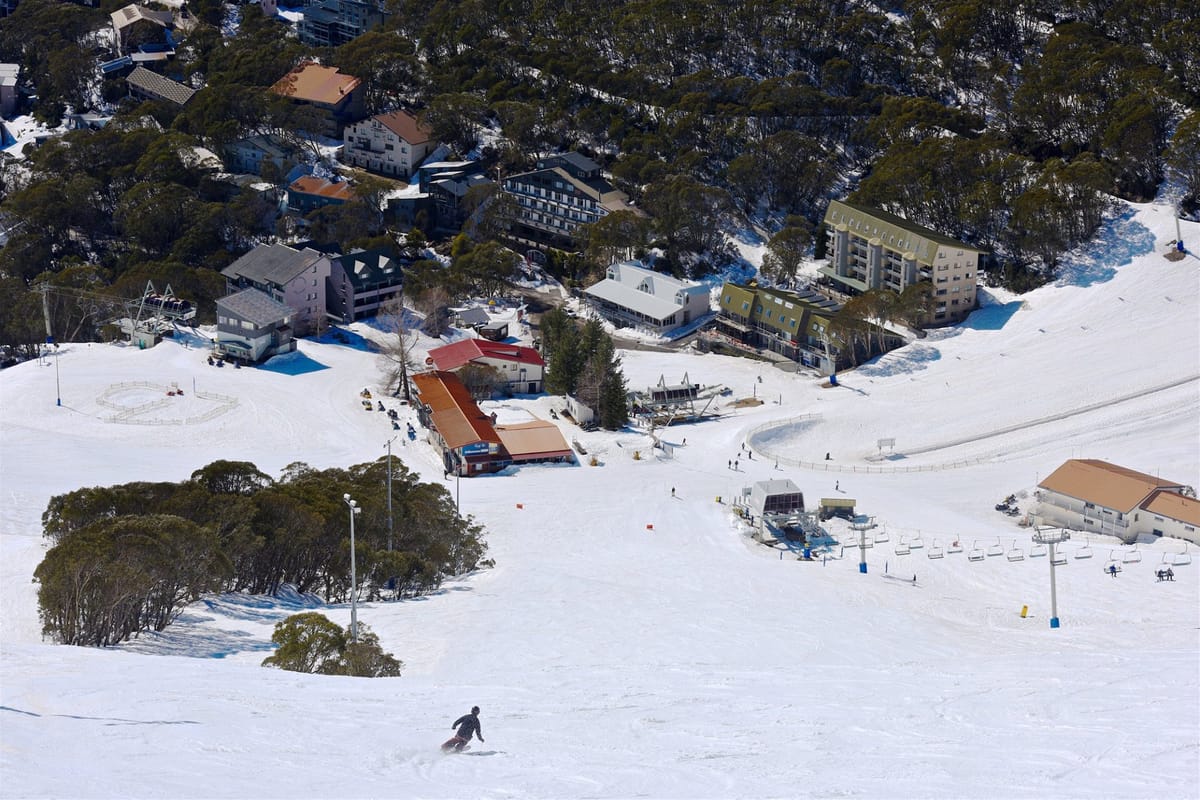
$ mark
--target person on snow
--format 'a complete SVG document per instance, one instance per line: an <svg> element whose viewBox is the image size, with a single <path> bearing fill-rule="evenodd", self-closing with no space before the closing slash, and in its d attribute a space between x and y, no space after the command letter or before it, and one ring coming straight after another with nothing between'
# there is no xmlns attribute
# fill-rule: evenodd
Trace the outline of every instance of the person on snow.
<svg viewBox="0 0 1200 800"><path fill-rule="evenodd" d="M457 729L457 734L442 745L442 750L447 752L451 750L462 751L467 745L474 734L480 742L484 742L481 733L481 728L478 716L480 710L478 706L473 706L469 714L461 717L452 724L452 729Z"/></svg>

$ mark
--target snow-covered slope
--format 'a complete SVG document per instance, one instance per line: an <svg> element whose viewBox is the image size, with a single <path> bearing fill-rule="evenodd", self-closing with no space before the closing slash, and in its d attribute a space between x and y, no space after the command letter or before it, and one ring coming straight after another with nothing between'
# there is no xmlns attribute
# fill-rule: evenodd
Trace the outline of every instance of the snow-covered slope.
<svg viewBox="0 0 1200 800"><path fill-rule="evenodd" d="M31 574L43 555L39 518L50 496L82 486L184 477L217 458L249 460L273 475L293 460L329 467L378 459L391 432L384 415L361 410L357 391L377 381L376 358L353 347L310 343L269 369L209 368L200 352L170 341L151 349L65 345L57 366L28 363L0 373L0 740L0 795L7 797L804 797L1195 797L1200 766L1200 563L1176 567L1175 583L1155 582L1154 570L1184 549L1177 540L1148 543L1116 579L1101 570L1120 545L1093 538L1094 559L1075 559L1085 542L1074 540L1058 576L1060 630L1050 630L1047 559L925 557L935 543L1029 548L1029 533L992 507L1010 492L1025 496L1067 457L1100 458L1200 486L1200 307L1197 257L1169 263L1161 255L1175 230L1168 206L1146 205L1113 222L1056 285L985 307L960 328L944 331L840 377L840 389L748 361L708 355L625 352L624 365L631 387L688 378L766 401L745 409L722 404L721 419L659 432L675 453L665 459L643 433L575 433L601 466L537 467L446 485L485 526L496 568L458 579L421 601L360 606L358 615L407 666L399 680L312 677L260 668L274 623L306 604L302 598L214 597L195 605L169 630L105 652L42 643ZM727 503L742 486L769 477L790 477L813 503L822 496L852 496L891 536L868 551L870 573L859 574L855 549L826 562L805 562L752 542ZM478 703L486 741L461 758L437 753L452 720ZM173 382L186 393L144 413L169 425L105 422L116 410L159 401ZM432 449L398 442L396 453L428 480L444 479ZM547 417L552 398L496 403ZM896 438L894 457L874 460L882 437ZM926 546L897 556L900 537ZM345 625L348 607L321 608ZM1184 240L1200 243L1200 226L1191 225Z"/></svg>

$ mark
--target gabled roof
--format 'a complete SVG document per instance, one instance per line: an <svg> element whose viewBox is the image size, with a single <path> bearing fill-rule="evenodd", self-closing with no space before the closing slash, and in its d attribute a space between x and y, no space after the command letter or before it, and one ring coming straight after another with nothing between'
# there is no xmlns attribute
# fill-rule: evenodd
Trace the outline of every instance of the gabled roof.
<svg viewBox="0 0 1200 800"><path fill-rule="evenodd" d="M171 26L175 20L172 11L155 11L136 4L131 4L109 14L115 29L120 30L139 21L148 21L163 27Z"/></svg>
<svg viewBox="0 0 1200 800"><path fill-rule="evenodd" d="M483 358L544 366L544 361L538 351L532 348L475 338L470 338L429 350L429 356L437 370L454 370L470 362Z"/></svg>
<svg viewBox="0 0 1200 800"><path fill-rule="evenodd" d="M373 119L379 122L409 144L420 144L431 140L431 129L421 123L417 116L408 111L400 110L374 116Z"/></svg>
<svg viewBox="0 0 1200 800"><path fill-rule="evenodd" d="M429 408L431 420L448 447L454 449L482 442L501 444L501 440L492 425L490 419L480 410L467 389L456 376L448 372L435 371L412 375L412 381L422 404Z"/></svg>
<svg viewBox="0 0 1200 800"><path fill-rule="evenodd" d="M126 79L128 84L142 90L146 93L180 105L186 104L194 95L196 90L158 74L141 66L137 66Z"/></svg>
<svg viewBox="0 0 1200 800"><path fill-rule="evenodd" d="M337 105L342 99L360 86L361 80L353 76L339 73L337 68L325 66L311 62L307 62L298 66L270 87L273 93L298 100L329 105Z"/></svg>
<svg viewBox="0 0 1200 800"><path fill-rule="evenodd" d="M244 255L222 270L222 274L230 278L245 278L260 283L281 286L289 282L325 256L310 249L296 250L281 244L260 245Z"/></svg>
<svg viewBox="0 0 1200 800"><path fill-rule="evenodd" d="M1140 507L1149 512L1194 526L1200 526L1200 500L1170 491L1157 491Z"/></svg>
<svg viewBox="0 0 1200 800"><path fill-rule="evenodd" d="M272 324L288 318L294 312L289 307L277 301L259 289L249 288L216 300L216 305L241 318L254 323L260 327Z"/></svg>
<svg viewBox="0 0 1200 800"><path fill-rule="evenodd" d="M388 251L381 248L368 251L361 250L332 258L331 263L339 264L355 287L360 288L382 284L397 285L403 280L403 263Z"/></svg>
<svg viewBox="0 0 1200 800"><path fill-rule="evenodd" d="M514 461L530 460L540 458L563 457L571 454L572 450L556 425L544 419L521 423L498 425L495 428L507 452Z"/></svg>
<svg viewBox="0 0 1200 800"><path fill-rule="evenodd" d="M1161 488L1181 490L1183 485L1103 461L1091 459L1072 459L1067 461L1040 483L1039 487L1060 494L1125 513L1131 511L1145 501L1152 492Z"/></svg>
<svg viewBox="0 0 1200 800"><path fill-rule="evenodd" d="M680 292L690 295L708 294L708 289L697 282L680 280L645 268L637 261L615 263L608 268L606 278L585 289L585 294L643 314L652 319L660 320L668 317L681 307L677 297Z"/></svg>

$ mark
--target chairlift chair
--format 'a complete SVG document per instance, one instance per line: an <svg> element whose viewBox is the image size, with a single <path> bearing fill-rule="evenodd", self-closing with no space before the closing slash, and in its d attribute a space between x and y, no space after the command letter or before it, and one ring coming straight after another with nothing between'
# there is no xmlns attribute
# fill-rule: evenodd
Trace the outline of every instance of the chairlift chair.
<svg viewBox="0 0 1200 800"><path fill-rule="evenodd" d="M1055 566L1061 566L1067 564L1067 556L1060 550L1054 554L1051 563Z"/></svg>
<svg viewBox="0 0 1200 800"><path fill-rule="evenodd" d="M958 540L955 540L947 547L946 551L949 553L960 553L964 550Z"/></svg>
<svg viewBox="0 0 1200 800"><path fill-rule="evenodd" d="M994 557L1002 555L1004 553L1004 549L998 537L997 543L988 547L986 554L989 557Z"/></svg>
<svg viewBox="0 0 1200 800"><path fill-rule="evenodd" d="M1025 557L1024 550L1016 546L1016 541L1014 540L1011 548L1006 553L1007 560L1011 562L1023 561Z"/></svg>
<svg viewBox="0 0 1200 800"><path fill-rule="evenodd" d="M1032 558L1039 557L1043 557L1047 555L1048 551L1047 545L1043 543L1036 543L1031 548L1029 555Z"/></svg>
<svg viewBox="0 0 1200 800"><path fill-rule="evenodd" d="M889 542L889 535L886 528L881 528L877 534L875 534L875 541L879 543Z"/></svg>
<svg viewBox="0 0 1200 800"><path fill-rule="evenodd" d="M919 532L918 532L917 536L908 542L910 549L920 549L924 548L924 543L922 538Z"/></svg>
<svg viewBox="0 0 1200 800"><path fill-rule="evenodd" d="M1191 563L1191 557L1188 548L1187 542L1185 541L1184 551L1182 553L1174 555L1172 561L1172 565L1179 566L1187 565Z"/></svg>
<svg viewBox="0 0 1200 800"><path fill-rule="evenodd" d="M905 537L901 536L900 542L895 546L894 551L896 555L906 555L910 553L911 549L909 544L905 541Z"/></svg>
<svg viewBox="0 0 1200 800"><path fill-rule="evenodd" d="M1077 559L1090 559L1093 555L1089 540L1085 545L1075 552L1074 557Z"/></svg>
<svg viewBox="0 0 1200 800"><path fill-rule="evenodd" d="M985 558L985 554L983 550L979 548L977 540L973 546L973 547L968 553L968 561L974 562L979 561L983 561Z"/></svg>
<svg viewBox="0 0 1200 800"><path fill-rule="evenodd" d="M936 538L931 546L927 551L927 557L930 559L939 559L944 557L944 551Z"/></svg>
<svg viewBox="0 0 1200 800"><path fill-rule="evenodd" d="M1122 560L1123 563L1137 563L1141 561L1141 553L1137 549L1136 543L1132 549L1123 553Z"/></svg>

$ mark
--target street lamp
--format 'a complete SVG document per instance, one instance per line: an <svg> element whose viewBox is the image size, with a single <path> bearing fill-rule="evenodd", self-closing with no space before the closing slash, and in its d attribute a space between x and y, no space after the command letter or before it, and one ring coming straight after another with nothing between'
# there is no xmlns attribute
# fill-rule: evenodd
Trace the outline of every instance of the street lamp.
<svg viewBox="0 0 1200 800"><path fill-rule="evenodd" d="M351 575L351 635L353 643L357 643L356 584L355 530L354 523L354 517L362 511L348 493L344 495L344 500L349 508Z"/></svg>
<svg viewBox="0 0 1200 800"><path fill-rule="evenodd" d="M398 434L387 441L386 445L388 461L387 462L387 528L388 532L387 545L387 550L391 552L393 544L393 524L392 491L392 458L391 447L392 443L399 434Z"/></svg>

